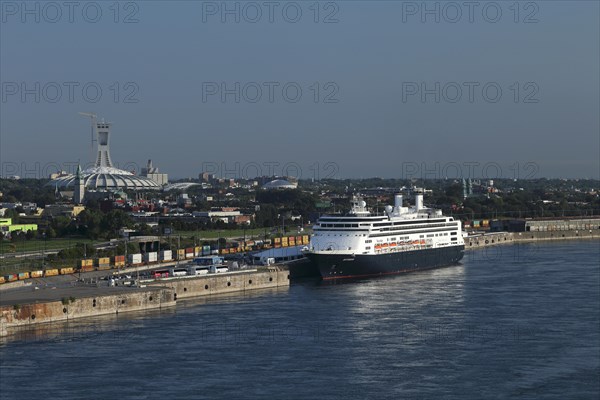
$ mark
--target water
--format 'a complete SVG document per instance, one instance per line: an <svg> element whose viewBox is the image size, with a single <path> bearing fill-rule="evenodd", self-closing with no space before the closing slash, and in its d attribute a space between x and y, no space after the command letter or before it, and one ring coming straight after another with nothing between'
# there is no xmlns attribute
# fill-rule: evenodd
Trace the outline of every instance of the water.
<svg viewBox="0 0 600 400"><path fill-rule="evenodd" d="M600 392L600 311L599 242L588 241L499 247L467 253L461 266L394 277L333 285L308 282L282 290L262 291L246 296L228 296L180 303L174 310L42 326L33 331L23 332L0 346L0 399L238 399L253 398L300 399L597 399Z"/></svg>

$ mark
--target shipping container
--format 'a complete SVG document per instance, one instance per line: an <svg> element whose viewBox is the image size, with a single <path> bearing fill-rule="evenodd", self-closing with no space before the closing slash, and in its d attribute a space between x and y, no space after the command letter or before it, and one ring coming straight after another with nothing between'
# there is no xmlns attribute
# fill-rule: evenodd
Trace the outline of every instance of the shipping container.
<svg viewBox="0 0 600 400"><path fill-rule="evenodd" d="M30 275L29 276L29 272L20 272L22 273L18 273L18 279L21 280L29 279Z"/></svg>
<svg viewBox="0 0 600 400"><path fill-rule="evenodd" d="M229 249L221 249L221 254L229 254Z"/></svg>
<svg viewBox="0 0 600 400"><path fill-rule="evenodd" d="M59 270L57 269L48 269L44 271L44 277L57 276L59 274Z"/></svg>
<svg viewBox="0 0 600 400"><path fill-rule="evenodd" d="M147 263L154 263L158 261L158 256L157 252L149 252L144 255L144 261Z"/></svg>
<svg viewBox="0 0 600 400"><path fill-rule="evenodd" d="M41 270L36 270L38 271L33 271L30 273L30 277L33 278L39 278L43 277L43 271Z"/></svg>
<svg viewBox="0 0 600 400"><path fill-rule="evenodd" d="M137 253L135 254L130 254L128 257L128 262L133 265L138 265L142 263L142 255L141 253Z"/></svg>
<svg viewBox="0 0 600 400"><path fill-rule="evenodd" d="M0 276L0 284L2 284L6 282L6 280L4 276Z"/></svg>
<svg viewBox="0 0 600 400"><path fill-rule="evenodd" d="M18 280L18 275L14 274L11 274L6 276L6 281L9 282L13 282Z"/></svg>
<svg viewBox="0 0 600 400"><path fill-rule="evenodd" d="M184 259L185 257L185 250L183 249L178 249L177 252L177 259L180 260Z"/></svg>
<svg viewBox="0 0 600 400"><path fill-rule="evenodd" d="M119 256L114 256L114 262L124 262L125 260L125 256L123 255L117 255Z"/></svg>
<svg viewBox="0 0 600 400"><path fill-rule="evenodd" d="M117 268L124 267L125 265L125 261L115 261L114 266Z"/></svg>
<svg viewBox="0 0 600 400"><path fill-rule="evenodd" d="M94 266L86 266L88 265L80 267L79 272L90 272L94 271Z"/></svg>
<svg viewBox="0 0 600 400"><path fill-rule="evenodd" d="M89 266L93 266L94 260L92 259L81 259L79 265L80 267Z"/></svg>
<svg viewBox="0 0 600 400"><path fill-rule="evenodd" d="M196 256L200 256L201 254L201 248L200 246L196 246L195 248L194 246L194 255Z"/></svg>
<svg viewBox="0 0 600 400"><path fill-rule="evenodd" d="M489 225L489 220L485 219L483 220L482 221L482 226L484 227L488 227Z"/></svg>
<svg viewBox="0 0 600 400"><path fill-rule="evenodd" d="M209 245L206 245L202 247L202 255L207 255L211 254L211 249Z"/></svg>
<svg viewBox="0 0 600 400"><path fill-rule="evenodd" d="M97 266L106 265L110 264L110 258L106 257L102 257L104 258L99 258L97 261Z"/></svg>
<svg viewBox="0 0 600 400"><path fill-rule="evenodd" d="M302 236L303 242L303 244L308 245L310 241L310 239L309 235L304 235Z"/></svg>
<svg viewBox="0 0 600 400"><path fill-rule="evenodd" d="M75 272L73 267L65 267L65 268L61 268L59 271L61 275L73 274Z"/></svg>
<svg viewBox="0 0 600 400"><path fill-rule="evenodd" d="M160 259L162 261L170 261L173 259L171 250L163 250L162 252L161 250Z"/></svg>

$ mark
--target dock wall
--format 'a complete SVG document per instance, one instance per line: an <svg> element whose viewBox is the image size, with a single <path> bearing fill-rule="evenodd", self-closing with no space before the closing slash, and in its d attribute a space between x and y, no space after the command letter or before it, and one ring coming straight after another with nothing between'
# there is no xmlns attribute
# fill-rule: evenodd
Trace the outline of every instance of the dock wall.
<svg viewBox="0 0 600 400"><path fill-rule="evenodd" d="M471 236L465 238L465 250L473 250L485 247L507 244L534 242L545 241L573 240L590 239L600 239L600 230L561 230L557 231L542 231L520 232L506 232L488 233L479 235Z"/></svg>
<svg viewBox="0 0 600 400"><path fill-rule="evenodd" d="M251 290L288 286L290 285L289 272L287 269L279 268L270 268L269 270L263 271L255 271L243 272L232 274L213 274L188 278L157 281L149 284L149 286L159 286L171 289L175 295L175 299L181 299L202 296L230 293Z"/></svg>
<svg viewBox="0 0 600 400"><path fill-rule="evenodd" d="M0 336L8 335L10 328L30 326L36 324L65 321L81 318L118 313L150 310L176 306L176 301L180 299L269 288L286 287L290 285L290 275L288 268L270 267L263 270L244 271L232 273L213 274L187 278L178 278L161 280L150 283L146 288L117 294L105 294L80 298L37 302L19 305L6 305L0 306Z"/></svg>
<svg viewBox="0 0 600 400"><path fill-rule="evenodd" d="M19 305L8 305L0 306L0 336L6 335L9 328L43 323L65 321L73 319L128 312L157 309L175 306L174 294L171 289L157 288L152 290L140 291L110 295L105 295L60 301L54 301L34 303Z"/></svg>

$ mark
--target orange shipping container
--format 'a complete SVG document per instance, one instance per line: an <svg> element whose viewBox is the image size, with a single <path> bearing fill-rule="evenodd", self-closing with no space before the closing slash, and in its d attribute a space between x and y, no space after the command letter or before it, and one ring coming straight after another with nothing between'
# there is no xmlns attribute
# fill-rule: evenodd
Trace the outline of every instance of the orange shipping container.
<svg viewBox="0 0 600 400"><path fill-rule="evenodd" d="M23 272L18 274L18 279L21 280L29 279L30 275L29 277L29 272Z"/></svg>
<svg viewBox="0 0 600 400"><path fill-rule="evenodd" d="M41 278L43 275L43 271L41 270L37 270L39 271L33 271L30 273L30 277L33 278Z"/></svg>
<svg viewBox="0 0 600 400"><path fill-rule="evenodd" d="M0 284L5 283L6 281L5 277L4 276L0 276Z"/></svg>
<svg viewBox="0 0 600 400"><path fill-rule="evenodd" d="M65 268L61 268L59 271L61 275L72 274L74 273L74 269L71 267L67 267Z"/></svg>
<svg viewBox="0 0 600 400"><path fill-rule="evenodd" d="M81 260L80 261L80 265L81 267L88 266L93 266L94 259L83 259Z"/></svg>
<svg viewBox="0 0 600 400"><path fill-rule="evenodd" d="M44 271L44 277L55 276L57 276L59 274L59 270L57 269L48 269Z"/></svg>

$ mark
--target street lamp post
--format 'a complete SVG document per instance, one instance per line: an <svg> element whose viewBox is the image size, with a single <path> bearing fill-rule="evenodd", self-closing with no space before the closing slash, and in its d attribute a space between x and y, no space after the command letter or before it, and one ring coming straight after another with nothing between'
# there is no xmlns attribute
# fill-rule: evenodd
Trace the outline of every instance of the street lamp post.
<svg viewBox="0 0 600 400"><path fill-rule="evenodd" d="M46 267L45 266L45 262L46 244L47 236L46 232L43 232L44 245L43 249L42 258L42 268Z"/></svg>

